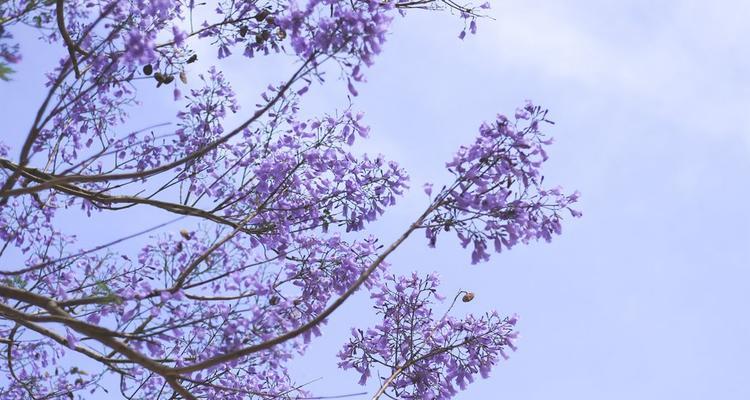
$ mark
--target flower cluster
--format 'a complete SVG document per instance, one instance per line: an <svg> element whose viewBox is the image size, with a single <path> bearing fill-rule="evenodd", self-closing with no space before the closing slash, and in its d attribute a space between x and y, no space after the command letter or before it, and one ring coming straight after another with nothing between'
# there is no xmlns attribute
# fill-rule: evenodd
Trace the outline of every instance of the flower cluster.
<svg viewBox="0 0 750 400"><path fill-rule="evenodd" d="M566 196L559 187L547 188L543 186L542 164L547 160L546 146L552 143L540 130L540 124L550 122L546 119L547 111L529 103L517 110L514 121L500 114L493 123L483 123L479 130L480 135L471 146L461 147L452 160L445 165L456 178L455 182L434 197L439 207L426 226L426 233L430 246L435 246L439 233L454 231L463 247L473 246L472 263L489 260L488 249L491 245L498 254L504 248L509 249L517 244L542 239L550 241L553 234L561 234L561 210L568 210L573 217L578 217L582 214L570 206L578 200L578 192ZM432 186L428 184L424 187L428 195L432 195Z"/></svg>
<svg viewBox="0 0 750 400"><path fill-rule="evenodd" d="M156 40L158 35L164 31L171 32L177 45L184 40L182 31L176 24L182 17L182 8L179 2L171 0L154 0L150 1L138 0L128 4L123 2L116 6L113 12L115 16L128 19L132 21L129 31L124 34L124 60L126 64L138 66L155 62L158 57Z"/></svg>
<svg viewBox="0 0 750 400"><path fill-rule="evenodd" d="M458 319L446 313L441 316L433 308L435 301L443 299L437 292L439 281L435 275L420 276L415 273L410 276L402 277L389 276L371 295L376 302L375 308L382 319L381 323L367 330L352 329L352 338L338 354L340 368L356 370L360 375L359 383L364 385L376 370L381 378L380 387L393 398L408 399L449 399L471 382L477 374L485 378L501 358L507 359L507 351L516 349L514 343L518 333L514 329L517 317L501 317L495 311L479 317L471 315Z"/></svg>
<svg viewBox="0 0 750 400"><path fill-rule="evenodd" d="M384 42L388 26L391 20L390 11L394 9L392 2L383 2L375 0L368 0L353 2L343 2L332 0L312 0L302 9L297 9L293 3L287 14L278 18L278 25L289 34L292 47L297 55L307 58L317 52L332 54L341 52L354 55L367 65L372 64L372 58L380 52L381 46Z"/></svg>

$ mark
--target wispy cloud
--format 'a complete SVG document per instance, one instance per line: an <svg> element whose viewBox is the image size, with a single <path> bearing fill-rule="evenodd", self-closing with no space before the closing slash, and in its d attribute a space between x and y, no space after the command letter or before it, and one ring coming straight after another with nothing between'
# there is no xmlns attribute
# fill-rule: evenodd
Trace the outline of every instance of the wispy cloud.
<svg viewBox="0 0 750 400"><path fill-rule="evenodd" d="M497 22L483 25L485 38L477 38L502 50L496 53L503 63L521 69L529 69L548 78L570 80L589 91L622 99L632 104L637 101L659 115L673 119L675 123L710 133L741 135L750 143L750 124L740 118L750 110L750 80L746 78L750 62L746 44L750 36L750 24L746 24L750 11L750 3L738 1L706 2L689 1L677 2L578 2L505 1L495 2Z"/></svg>

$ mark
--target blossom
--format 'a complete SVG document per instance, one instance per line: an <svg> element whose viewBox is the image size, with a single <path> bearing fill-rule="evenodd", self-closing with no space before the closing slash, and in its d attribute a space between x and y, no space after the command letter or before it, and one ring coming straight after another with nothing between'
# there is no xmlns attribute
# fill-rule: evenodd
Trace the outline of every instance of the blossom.
<svg viewBox="0 0 750 400"><path fill-rule="evenodd" d="M127 35L125 46L125 52L124 59L128 62L142 64L150 63L155 60L156 56L154 49L155 43L152 37L145 35L138 31L130 31Z"/></svg>
<svg viewBox="0 0 750 400"><path fill-rule="evenodd" d="M579 193L565 195L560 187L543 187L542 165L548 159L546 147L552 143L540 130L540 123L547 122L547 111L530 103L516 110L515 122L500 114L493 123L485 123L480 126L479 136L472 145L461 147L446 167L457 179L437 196L439 207L429 219L429 225L425 230L430 245L434 246L439 235L453 231L463 247L472 246L471 260L473 264L488 260L490 244L498 254L504 248L510 249L519 243L527 243L533 240L551 241L553 235L561 233L562 210L568 210L573 217L580 217L581 213L573 208L573 204L578 201Z"/></svg>
<svg viewBox="0 0 750 400"><path fill-rule="evenodd" d="M478 374L485 379L493 367L502 359L507 358L507 350L516 350L515 343L518 335L514 328L518 317L501 317L496 311L480 316L469 315L460 319L434 309L434 304L443 298L436 292L440 280L433 274L422 277L414 273L409 276L388 276L371 295L376 302L375 308L383 320L375 327L366 329L352 329L352 337L338 354L340 368L353 369L360 374L360 384L365 384L375 368L382 371L380 375L385 377L392 376L393 380L385 390L394 398L413 399L449 399L457 393L456 387L463 390Z"/></svg>
<svg viewBox="0 0 750 400"><path fill-rule="evenodd" d="M182 30L178 27L177 26L173 26L172 28L173 38L175 45L179 47L183 46L188 36L187 33Z"/></svg>

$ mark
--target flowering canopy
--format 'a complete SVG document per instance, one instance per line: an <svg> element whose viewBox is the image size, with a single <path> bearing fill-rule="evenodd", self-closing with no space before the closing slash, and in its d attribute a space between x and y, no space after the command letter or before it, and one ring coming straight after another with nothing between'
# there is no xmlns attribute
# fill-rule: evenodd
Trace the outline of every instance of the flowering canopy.
<svg viewBox="0 0 750 400"><path fill-rule="evenodd" d="M132 399L212 399L299 398L306 395L287 368L288 361L303 353L326 319L362 285L369 289L383 322L368 331L356 330L340 355L342 368L355 368L364 384L376 367L388 372L376 397L384 393L401 398L440 399L451 397L477 374L484 376L513 346L515 320L492 312L480 317L436 317L431 307L439 284L434 276L397 277L387 273L386 259L416 230L424 230L431 247L441 233L454 231L463 247L472 244L471 262L488 261L490 245L497 251L560 233L561 215L578 197L543 185L541 169L549 142L540 130L547 112L528 103L510 119L503 116L480 126L479 137L445 165L455 178L433 193L433 184L424 185L431 202L394 242L384 245L375 237L356 234L386 211L409 186L406 171L382 156L359 155L353 148L370 133L361 113L348 109L311 119L300 116L303 96L321 82L326 68L338 69L354 97L385 42L391 20L410 9L450 10L466 22L459 38L476 31L476 20L489 5L472 6L437 0L269 1L86 0L12 1L0 3L0 79L13 79L13 69L22 64L22 43L13 42L17 25L35 26L49 45L63 48L67 54L48 73L42 101L21 144L10 148L10 140L0 140L0 276L0 345L7 348L2 352L0 395L3 399L85 398L113 389ZM195 229L174 231L165 223L93 248L78 244L75 228L59 222L61 212L78 212L95 222L97 214L124 213L136 206L193 218ZM269 84L255 107L241 105L220 66L227 57L252 58L277 54L293 57L295 71L282 82ZM155 90L171 90L170 97L183 106L172 125L132 128L130 118L141 110L141 99ZM71 354L91 360L97 370L71 366L63 359ZM198 71L197 57L217 57L217 66ZM115 250L114 244L137 242L138 251ZM198 43L207 43L216 54L198 54ZM112 375L120 380L116 388L104 383Z"/></svg>

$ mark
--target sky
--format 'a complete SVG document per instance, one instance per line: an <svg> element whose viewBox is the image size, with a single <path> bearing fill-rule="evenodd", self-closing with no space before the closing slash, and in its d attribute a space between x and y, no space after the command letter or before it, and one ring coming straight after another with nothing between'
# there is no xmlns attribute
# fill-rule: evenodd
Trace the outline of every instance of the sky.
<svg viewBox="0 0 750 400"><path fill-rule="evenodd" d="M545 168L546 181L580 192L583 218L565 222L562 235L551 242L515 248L479 265L470 265L470 254L448 239L436 249L427 249L423 238L415 236L393 255L391 272L436 271L442 276L444 294L451 295L461 289L476 292L476 299L453 310L458 314L496 309L505 314L519 313L520 349L494 369L489 379L478 381L456 397L460 400L477 399L750 399L750 319L746 318L750 297L750 208L743 203L750 197L750 121L747 117L750 104L749 2L742 1L565 1L506 0L493 2L492 18L480 21L478 34L459 41L460 22L450 16L416 12L394 22L392 34L353 103L365 113L373 133L362 149L397 160L411 174L413 190L370 231L386 241L396 238L428 203L420 185L448 178L442 167L460 145L472 142L480 123L502 113L511 115L527 98L548 109L555 124L546 129L556 140ZM335 353L348 337L349 327L375 325L366 296L361 293L330 318L323 335L293 367L300 382L313 381L307 388L323 396L375 390L357 386L357 373L337 371ZM31 54L15 82L0 87L1 117L10 122L2 138L26 126L24 110L39 99L20 88L21 78L38 79L40 56ZM250 104L273 74L262 66L247 72L240 60L225 69L230 81L238 83L241 102ZM333 82L307 105L311 115L341 107L340 82ZM83 233L102 237L100 222L92 222ZM136 218L121 228L129 233L136 228ZM155 120L163 116L147 115L138 118Z"/></svg>
<svg viewBox="0 0 750 400"><path fill-rule="evenodd" d="M726 1L560 1L493 1L492 20L481 21L477 35L458 42L450 19L428 14L398 21L385 51L368 75L369 82L357 100L373 127L372 147L400 161L410 171L415 189L433 178L458 145L470 142L480 122L511 111L527 98L549 109L555 125L546 130L557 139L545 169L547 180L581 192L582 219L566 222L563 235L549 244L532 245L493 257L489 263L471 267L467 254L454 246L424 249L420 240L413 240L393 258L393 269L440 272L446 293L468 288L478 295L466 312L494 309L520 315L521 341L511 359L495 368L490 378L470 386L458 399L666 399L749 399L750 322L745 318L750 300L750 212L743 202L750 196L750 128L746 118L750 103L749 54L745 47L750 34L750 3ZM309 379L324 376L315 385L333 393L352 377L311 367L331 365L328 346L319 346L307 365ZM424 205L424 196L416 189L390 220L383 221L384 231L394 232ZM344 331L360 306L351 303L327 330ZM327 336L332 348L343 339Z"/></svg>

